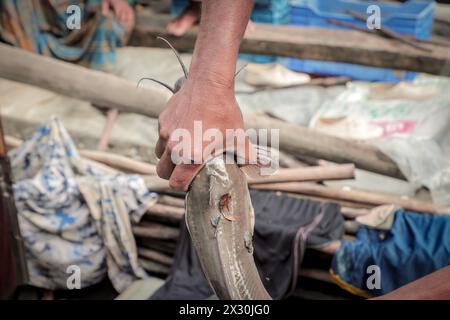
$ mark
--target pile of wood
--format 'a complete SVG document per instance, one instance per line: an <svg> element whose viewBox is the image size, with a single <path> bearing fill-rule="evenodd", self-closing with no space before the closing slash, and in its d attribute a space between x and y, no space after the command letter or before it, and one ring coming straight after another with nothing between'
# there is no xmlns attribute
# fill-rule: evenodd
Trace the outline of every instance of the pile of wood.
<svg viewBox="0 0 450 320"><path fill-rule="evenodd" d="M406 209L421 212L443 212L449 210L444 208L437 208L431 203L408 198L370 192L344 189L326 186L323 181L354 179L355 173L355 164L338 164L314 160L310 157L307 162L302 161L291 155L280 152L279 160L281 168L274 175L248 179L249 187L253 189L284 192L293 196L327 202L337 202L341 204L341 213L346 220L346 239L353 239L358 226L354 219L359 216L369 213L370 208L385 204L393 204ZM143 268L153 274L164 278L170 271L179 236L180 223L184 223L184 194L173 192L169 187L168 182L156 177L156 166L119 155L97 150L82 150L78 151L84 159L113 173L122 172L142 175L149 189L160 194L157 203L150 208L139 224L132 228L137 242L140 261ZM332 281L328 273L329 264L335 247L331 249L313 253L314 259L309 260L327 261L325 263L302 268L299 276L330 285ZM18 147L23 141L6 135L6 145L10 148ZM312 293L304 289L299 289L299 296L310 297ZM320 297L327 297L325 293L320 293ZM317 255L321 255L321 259L317 259ZM307 264L309 259L304 259ZM343 295L342 291L339 296Z"/></svg>
<svg viewBox="0 0 450 320"><path fill-rule="evenodd" d="M353 179L355 175L355 164L336 164L324 161L314 161L310 157L307 162L299 160L295 157L281 152L279 156L281 168L274 175L248 179L249 187L254 189L288 193L295 197L312 199L317 201L336 202L341 203L341 213L345 219L346 234L344 238L348 240L353 239L358 226L354 219L359 216L367 214L372 207L384 204L393 204L411 210L422 212L437 212L442 210L427 202L364 191L348 190L326 186L323 181ZM180 233L180 224L184 222L184 193L174 193L169 187L168 182L157 177L155 166L119 155L97 150L86 150L80 149L79 153L87 161L102 168L108 172L115 173L122 172L142 175L149 189L158 193L159 197L156 204L150 207L139 224L132 227L138 247L139 260L142 267L150 273L164 279L169 273L174 261L174 256ZM334 298L348 298L352 297L334 284L328 272L333 253L338 247L338 243L321 250L308 250L299 274L299 285L294 294L302 298L327 299ZM23 141L6 135L5 140L8 148L18 147Z"/></svg>

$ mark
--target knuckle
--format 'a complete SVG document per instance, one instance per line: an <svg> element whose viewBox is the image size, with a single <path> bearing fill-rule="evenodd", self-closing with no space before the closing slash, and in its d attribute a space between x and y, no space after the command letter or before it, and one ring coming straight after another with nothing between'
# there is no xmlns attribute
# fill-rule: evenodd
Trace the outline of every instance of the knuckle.
<svg viewBox="0 0 450 320"><path fill-rule="evenodd" d="M161 128L159 131L159 135L161 139L166 140L168 140L170 136L170 132L166 129L165 128Z"/></svg>
<svg viewBox="0 0 450 320"><path fill-rule="evenodd" d="M171 188L175 190L180 191L184 190L184 185L183 181L182 181L178 179L170 179L169 182L170 189Z"/></svg>

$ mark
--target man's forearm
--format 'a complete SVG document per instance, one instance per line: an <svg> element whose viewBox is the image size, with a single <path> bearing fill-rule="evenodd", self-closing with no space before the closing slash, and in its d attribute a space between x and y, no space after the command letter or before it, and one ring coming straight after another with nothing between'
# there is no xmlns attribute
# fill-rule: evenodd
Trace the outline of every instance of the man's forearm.
<svg viewBox="0 0 450 320"><path fill-rule="evenodd" d="M254 1L250 0L202 0L202 13L200 27L190 68L190 77L197 79L204 79L220 85L233 86L235 69L240 42L245 31L250 16Z"/></svg>

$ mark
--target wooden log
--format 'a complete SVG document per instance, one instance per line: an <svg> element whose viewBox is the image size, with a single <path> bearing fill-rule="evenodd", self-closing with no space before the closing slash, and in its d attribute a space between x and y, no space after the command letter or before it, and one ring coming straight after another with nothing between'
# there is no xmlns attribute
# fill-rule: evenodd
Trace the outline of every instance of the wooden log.
<svg viewBox="0 0 450 320"><path fill-rule="evenodd" d="M164 205L173 206L171 207L176 207L184 209L185 205L185 201L183 198L179 198L166 195L161 195L158 199L158 203Z"/></svg>
<svg viewBox="0 0 450 320"><path fill-rule="evenodd" d="M184 208L173 207L171 206L159 204L155 204L149 208L147 215L149 216L153 216L166 219L174 222L178 222L182 220L184 216Z"/></svg>
<svg viewBox="0 0 450 320"><path fill-rule="evenodd" d="M368 144L359 143L335 137L310 129L264 116L253 114L244 114L245 124L247 128L260 129L279 130L279 147L286 152L295 155L306 155L339 163L354 163L356 167L389 176L404 179L403 175L395 163L387 156L375 147Z"/></svg>
<svg viewBox="0 0 450 320"><path fill-rule="evenodd" d="M175 252L177 244L175 242L171 241L167 241L155 239L141 238L137 238L136 240L139 248L148 248L168 255L173 256Z"/></svg>
<svg viewBox="0 0 450 320"><path fill-rule="evenodd" d="M170 192L171 190L168 180L166 180L162 179L157 176L143 176L143 178L148 189L154 192Z"/></svg>
<svg viewBox="0 0 450 320"><path fill-rule="evenodd" d="M145 259L141 258L140 260L139 258L139 263L142 267L145 270L149 272L154 273L161 275L168 275L170 271L169 267L159 263Z"/></svg>
<svg viewBox="0 0 450 320"><path fill-rule="evenodd" d="M153 239L172 240L176 241L179 236L179 229L160 224L148 222L145 222L133 227L133 234L137 237L148 238Z"/></svg>
<svg viewBox="0 0 450 320"><path fill-rule="evenodd" d="M135 173L145 175L156 175L156 166L139 161L117 154L111 153L106 151L79 149L78 152L81 157L104 164L110 167L118 169L123 171ZM5 141L8 148L15 148L20 146L23 142L22 140L11 136L5 136Z"/></svg>
<svg viewBox="0 0 450 320"><path fill-rule="evenodd" d="M333 61L404 70L416 71L439 75L450 75L450 55L447 47L430 44L423 44L430 52L417 49L393 39L387 39L374 35L352 30L342 30L292 26L277 26L265 24L256 24L255 30L245 35L240 47L241 52L291 57L307 59ZM176 49L183 50L193 50L198 29L194 27L184 35L179 37L168 34L165 27L170 19L170 16L156 16L144 11L137 16L137 22L131 38L131 45L138 46L165 47L164 43L155 38L161 36L169 40Z"/></svg>
<svg viewBox="0 0 450 320"><path fill-rule="evenodd" d="M173 257L163 254L157 251L145 248L138 248L138 255L147 259L170 267L173 263Z"/></svg>
<svg viewBox="0 0 450 320"><path fill-rule="evenodd" d="M294 182L295 181L314 181L333 180L354 179L354 164L345 164L343 165L338 165L323 167L319 166L313 167L306 167L283 169L279 169L275 174L268 176L263 176L247 179L250 185L256 184L267 183Z"/></svg>
<svg viewBox="0 0 450 320"><path fill-rule="evenodd" d="M347 190L323 186L318 184L301 182L292 182L288 183L283 183L261 184L251 186L256 189L267 190L273 190L285 192L289 192L324 197L331 199L335 199L368 204L375 205L392 204L397 205L407 210L429 213L446 213L450 212L450 208L439 208L428 202L424 202L413 199L410 199L387 195L353 190Z"/></svg>
<svg viewBox="0 0 450 320"><path fill-rule="evenodd" d="M144 175L156 175L156 167L153 165L132 159L121 155L103 151L93 150L81 149L77 152L79 152L80 156L102 163L122 171L134 173Z"/></svg>
<svg viewBox="0 0 450 320"><path fill-rule="evenodd" d="M53 59L37 55L4 45L0 45L0 76L10 79L34 85L79 98L88 100L96 104L118 109L119 111L140 113L149 116L156 117L164 106L166 100L161 97L159 92L143 88L137 90L134 83L102 72L95 71ZM403 177L395 163L375 147L346 140L326 135L316 131L255 114L245 114L244 118L247 128L262 129L280 129L280 149L297 156L305 155L340 163L354 163L356 167L394 177ZM98 83L102 85L103 90L97 90Z"/></svg>
<svg viewBox="0 0 450 320"><path fill-rule="evenodd" d="M69 63L31 53L27 51L15 48L4 44L0 44L0 77L36 86L62 94L67 96L89 101L96 105L108 108L115 108L120 111L137 113L157 117L167 101L167 95L162 91L146 87L138 88L135 83L104 72L92 70Z"/></svg>

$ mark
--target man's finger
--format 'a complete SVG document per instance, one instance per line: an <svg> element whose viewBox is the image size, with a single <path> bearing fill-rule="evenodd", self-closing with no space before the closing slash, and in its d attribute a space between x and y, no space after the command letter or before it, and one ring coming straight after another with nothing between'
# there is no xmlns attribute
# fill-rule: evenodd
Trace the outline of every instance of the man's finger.
<svg viewBox="0 0 450 320"><path fill-rule="evenodd" d="M173 171L169 181L169 184L172 189L180 191L187 191L190 184L196 175L201 169L204 165L179 164L181 165L177 165Z"/></svg>
<svg viewBox="0 0 450 320"><path fill-rule="evenodd" d="M161 138L160 137L157 141L155 148L155 154L158 159L160 159L164 153L167 142L167 141Z"/></svg>
<svg viewBox="0 0 450 320"><path fill-rule="evenodd" d="M170 151L166 149L164 153L162 155L159 161L157 166L156 171L159 177L163 179L169 179L171 176L175 166L172 162L170 154Z"/></svg>
<svg viewBox="0 0 450 320"><path fill-rule="evenodd" d="M256 147L250 140L247 136L243 143L236 143L234 147L235 148L235 152L237 159L238 164L241 165L259 165L258 160L259 160L258 155L258 151Z"/></svg>

